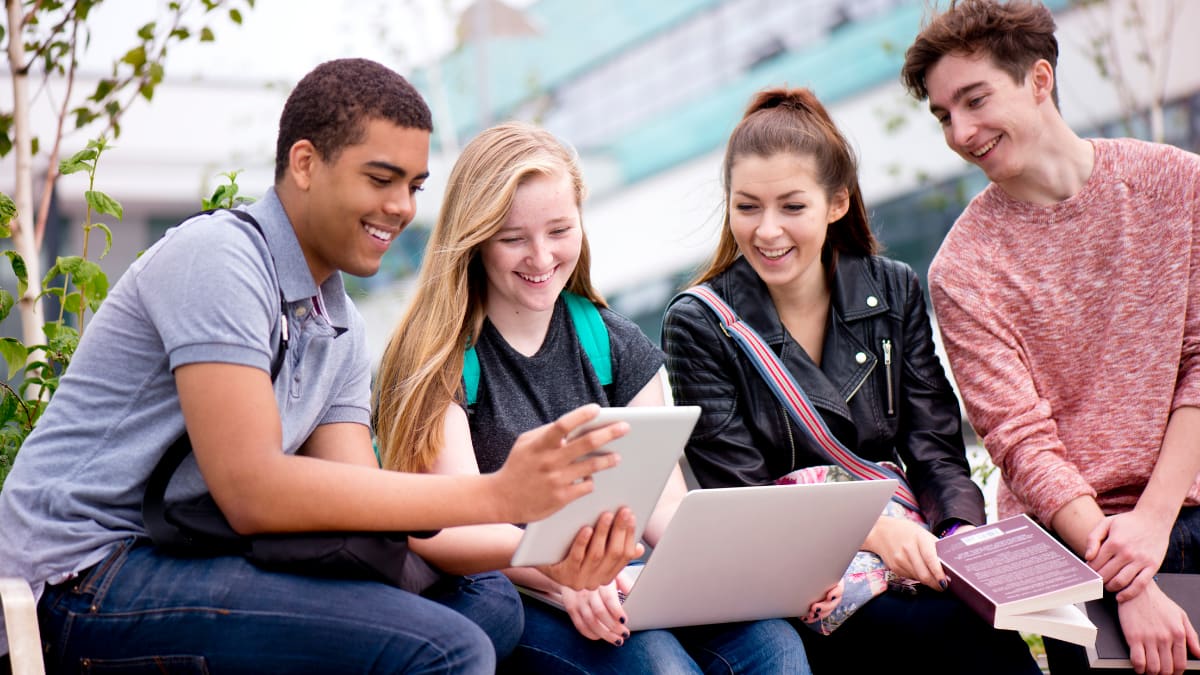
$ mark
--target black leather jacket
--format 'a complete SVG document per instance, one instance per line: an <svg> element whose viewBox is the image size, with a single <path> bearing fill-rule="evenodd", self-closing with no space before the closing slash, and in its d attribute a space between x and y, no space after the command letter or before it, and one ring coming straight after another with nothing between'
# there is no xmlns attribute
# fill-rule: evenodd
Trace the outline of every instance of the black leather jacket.
<svg viewBox="0 0 1200 675"><path fill-rule="evenodd" d="M982 493L970 479L961 432L959 405L935 352L924 296L915 273L903 263L884 258L841 255L837 266L821 363L818 367L785 330L763 282L743 258L708 284L770 345L809 397L835 435L860 456L874 461L891 460L903 465L926 518L936 533L956 519L978 525L985 521ZM798 428L735 342L725 334L716 316L696 299L687 295L674 300L664 319L663 344L677 405L701 405L703 412L686 449L688 460L703 488L767 484L795 469L829 462L817 454L804 431Z"/></svg>

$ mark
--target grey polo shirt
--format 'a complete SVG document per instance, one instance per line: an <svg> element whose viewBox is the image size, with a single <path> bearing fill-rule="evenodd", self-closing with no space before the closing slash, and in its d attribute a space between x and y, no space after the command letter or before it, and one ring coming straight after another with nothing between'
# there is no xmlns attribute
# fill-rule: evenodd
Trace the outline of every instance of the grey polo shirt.
<svg viewBox="0 0 1200 675"><path fill-rule="evenodd" d="M318 289L308 268L293 229L273 189L247 209L262 226L263 236L229 212L197 217L169 231L125 272L86 329L69 369L34 432L28 437L0 494L0 575L26 578L39 596L45 582L56 583L101 560L122 538L144 534L140 510L146 479L163 452L185 429L172 370L189 363L216 362L244 365L269 371L278 340L281 313L280 291L286 301L291 341L274 388L282 423L283 452L294 453L318 425L338 422L369 423L370 376L363 321L345 293L340 274L335 274ZM205 487L192 457L178 471L168 495L171 499L199 494ZM0 630L0 654L8 651Z"/></svg>

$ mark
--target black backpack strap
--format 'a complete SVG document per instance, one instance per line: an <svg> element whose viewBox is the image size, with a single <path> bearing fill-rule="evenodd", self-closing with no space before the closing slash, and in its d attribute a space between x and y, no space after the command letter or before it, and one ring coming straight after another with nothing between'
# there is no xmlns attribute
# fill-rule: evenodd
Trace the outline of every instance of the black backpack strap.
<svg viewBox="0 0 1200 675"><path fill-rule="evenodd" d="M144 526L152 539L160 545L186 545L194 543L165 518L165 493L172 477L185 458L193 451L186 429L168 448L153 470L148 480L142 506ZM285 298L280 290L280 342L271 366L271 381L275 381L282 367L288 346L289 334ZM253 227L266 240L261 226L250 214L242 210L229 210L229 212ZM211 214L221 208L198 213L188 218Z"/></svg>

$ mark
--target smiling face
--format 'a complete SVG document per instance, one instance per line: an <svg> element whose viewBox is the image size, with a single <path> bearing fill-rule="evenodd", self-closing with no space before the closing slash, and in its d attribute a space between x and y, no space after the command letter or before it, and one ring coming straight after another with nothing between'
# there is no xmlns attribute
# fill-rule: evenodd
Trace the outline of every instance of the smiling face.
<svg viewBox="0 0 1200 675"><path fill-rule="evenodd" d="M556 300L574 271L580 255L583 240L579 206L571 183L565 172L558 171L552 174L535 174L517 186L509 213L502 227L481 246L480 256L487 279L486 313L494 318L498 313L551 312Z"/></svg>
<svg viewBox="0 0 1200 675"><path fill-rule="evenodd" d="M811 156L788 153L779 153L766 157L753 155L736 157L730 172L730 190L728 201L730 230L739 250L763 281L772 289L791 290L797 285L824 284L824 277L821 254L829 224L841 218L848 210L848 194L844 188L834 192L831 199L818 181L815 161Z"/></svg>
<svg viewBox="0 0 1200 675"><path fill-rule="evenodd" d="M360 276L370 276L378 271L383 256L394 239L412 220L415 214L415 197L428 174L427 166L430 135L428 131L398 126L385 120L375 119L366 122L362 142L345 147L328 161L320 157L308 140L299 141L292 147L289 178L299 190L299 207L284 202L314 280L320 284L337 270Z"/></svg>
<svg viewBox="0 0 1200 675"><path fill-rule="evenodd" d="M1047 61L1037 61L1023 83L1016 82L1010 74L999 68L985 55L947 54L929 69L925 79L931 111L941 124L947 145L967 161L980 167L991 181L1001 185L1019 180L1033 158L1037 157L1040 144L1037 131L1041 128L1039 106L1052 104L1053 72Z"/></svg>

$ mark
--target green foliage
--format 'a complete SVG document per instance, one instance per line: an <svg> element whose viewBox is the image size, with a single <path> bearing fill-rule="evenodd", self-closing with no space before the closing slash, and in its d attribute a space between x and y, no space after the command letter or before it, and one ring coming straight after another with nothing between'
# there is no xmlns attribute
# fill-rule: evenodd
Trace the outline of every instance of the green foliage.
<svg viewBox="0 0 1200 675"><path fill-rule="evenodd" d="M150 101L164 78L166 57L172 46L189 41L214 42L216 35L210 26L188 25L194 22L204 24L230 5L226 16L234 25L241 25L244 17L239 6L253 8L255 0L190 0L169 3L159 20L141 24L135 28L129 47L115 60L108 75L99 79L94 88L81 102L63 101L62 113L72 121L76 130L99 120L104 122L103 134L120 137L122 115L138 97ZM28 60L25 64L8 64L12 72L25 71L35 74L39 68L46 77L64 77L73 79L81 51L86 48L92 36L86 21L89 15L103 0L45 0L27 4L21 26L11 27L11 39L23 38ZM0 157L6 156L13 148L12 126L13 112L0 110ZM0 41L4 41L5 27L0 25Z"/></svg>
<svg viewBox="0 0 1200 675"><path fill-rule="evenodd" d="M242 170L236 170L219 174L230 182L218 185L210 198L202 200L202 208L206 210L222 208L232 208L238 205L252 203L254 198L239 195L239 186L236 179Z"/></svg>
<svg viewBox="0 0 1200 675"><path fill-rule="evenodd" d="M0 354L7 367L7 381L0 386L0 487L26 435L32 431L47 403L57 389L60 377L67 367L78 345L87 312L95 312L107 295L109 286L107 277L100 266L87 258L87 234L98 227L105 235L104 256L111 246L111 229L103 223L92 223L93 214L120 218L124 211L119 203L104 193L94 189L97 166L101 156L109 147L105 138L89 141L85 148L60 164L60 172L64 174L87 172L90 186L85 193L87 215L82 227L85 234L83 256L61 256L40 281L40 289L33 302L45 296L55 296L60 302L59 316L43 325L45 344L27 345L15 338L0 338ZM17 282L17 296L0 288L0 321L10 313L17 297L25 296L30 283L24 259L12 249L3 252L8 259ZM10 198L0 194L0 221L7 222L16 214ZM74 315L78 329L66 323L67 314ZM19 374L21 378L18 386L11 383Z"/></svg>

